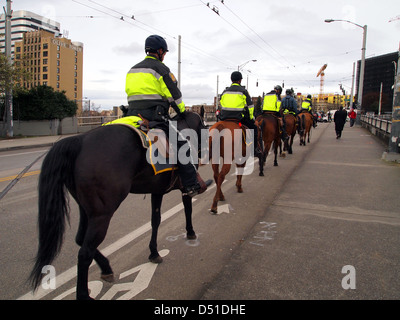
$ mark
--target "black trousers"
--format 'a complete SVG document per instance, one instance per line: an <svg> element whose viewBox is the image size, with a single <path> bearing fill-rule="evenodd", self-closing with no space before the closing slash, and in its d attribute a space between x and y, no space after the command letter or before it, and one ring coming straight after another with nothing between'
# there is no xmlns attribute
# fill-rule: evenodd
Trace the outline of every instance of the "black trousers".
<svg viewBox="0 0 400 320"><path fill-rule="evenodd" d="M191 187L197 183L197 170L194 164L193 158L191 157L192 153L197 151L190 150L190 144L187 146L185 145L189 143L187 140L179 131L175 124L169 120L167 120L167 115L165 115L165 121L160 121L156 114L156 108L151 108L147 109L139 110L129 107L127 114L127 116L135 115L136 116L139 114L151 122L153 128L157 128L163 130L167 137L169 138L170 131L177 135L177 139L174 140L178 142L176 146L172 146L177 157L178 173L182 183L183 187ZM184 146L188 149L186 156L190 161L186 164L181 163L178 154L179 150Z"/></svg>

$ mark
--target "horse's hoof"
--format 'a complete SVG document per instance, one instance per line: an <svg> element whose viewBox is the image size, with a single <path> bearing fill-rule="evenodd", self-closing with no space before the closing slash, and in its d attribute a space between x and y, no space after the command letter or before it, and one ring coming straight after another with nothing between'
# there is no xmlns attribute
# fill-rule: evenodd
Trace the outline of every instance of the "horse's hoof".
<svg viewBox="0 0 400 320"><path fill-rule="evenodd" d="M163 261L162 257L158 255L158 256L154 258L150 257L149 258L150 262L157 264L159 264L163 262Z"/></svg>
<svg viewBox="0 0 400 320"><path fill-rule="evenodd" d="M214 209L213 207L211 210L210 208L210 213L213 214L217 214L218 210L217 212L217 208Z"/></svg>
<svg viewBox="0 0 400 320"><path fill-rule="evenodd" d="M243 191L242 187L238 187L237 190L238 193L243 193Z"/></svg>
<svg viewBox="0 0 400 320"><path fill-rule="evenodd" d="M195 233L193 234L189 234L191 235L187 234L187 239L189 240L193 240L197 239L197 235Z"/></svg>
<svg viewBox="0 0 400 320"><path fill-rule="evenodd" d="M286 157L286 153L284 151L281 155L280 153L280 157L285 158Z"/></svg>
<svg viewBox="0 0 400 320"><path fill-rule="evenodd" d="M101 277L100 278L105 281L110 283L114 282L115 278L114 280L114 275L113 273L111 274L101 274Z"/></svg>
<svg viewBox="0 0 400 320"><path fill-rule="evenodd" d="M274 166L278 166L278 163L274 163Z"/></svg>
<svg viewBox="0 0 400 320"><path fill-rule="evenodd" d="M260 171L259 176L264 176L264 174L265 173L261 172Z"/></svg>

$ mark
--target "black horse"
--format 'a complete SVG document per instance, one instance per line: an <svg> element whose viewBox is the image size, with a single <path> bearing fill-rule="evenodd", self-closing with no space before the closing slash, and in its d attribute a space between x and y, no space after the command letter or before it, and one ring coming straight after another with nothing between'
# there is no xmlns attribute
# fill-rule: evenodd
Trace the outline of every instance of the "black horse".
<svg viewBox="0 0 400 320"><path fill-rule="evenodd" d="M40 284L43 266L49 265L61 250L66 219L69 219L68 190L79 206L80 214L80 223L75 242L81 247L78 254L77 299L90 299L88 289L88 269L94 258L100 268L103 280L113 280L113 272L107 258L103 256L97 248L105 238L110 221L114 213L129 193L144 194L151 193L152 215L151 219L152 229L149 260L159 264L162 260L157 250L157 234L161 219L161 206L163 195L171 190L181 188L176 172L170 171L155 175L153 169L146 159L146 150L142 145L140 137L131 129L123 125L107 125L95 129L87 133L63 139L55 144L44 159L39 179L39 211L38 215L39 243L35 264L30 276L31 283L35 290ZM184 119L177 118L178 129L191 128L201 137L201 130L205 127L199 115L187 111ZM187 237L195 240L196 235L192 225L192 202L190 197L182 196L185 209Z"/></svg>

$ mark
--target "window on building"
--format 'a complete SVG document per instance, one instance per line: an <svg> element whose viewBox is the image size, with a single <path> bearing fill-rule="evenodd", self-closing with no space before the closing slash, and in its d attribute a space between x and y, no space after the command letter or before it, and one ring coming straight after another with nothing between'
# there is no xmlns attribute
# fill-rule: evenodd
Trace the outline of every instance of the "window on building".
<svg viewBox="0 0 400 320"><path fill-rule="evenodd" d="M43 67L43 72L48 72L48 67L46 66Z"/></svg>
<svg viewBox="0 0 400 320"><path fill-rule="evenodd" d="M43 63L45 66L48 62L48 59L43 59Z"/></svg>
<svg viewBox="0 0 400 320"><path fill-rule="evenodd" d="M48 43L44 43L43 45L43 49L48 49Z"/></svg>
<svg viewBox="0 0 400 320"><path fill-rule="evenodd" d="M48 79L48 75L47 74L43 74L43 80L47 80ZM47 85L47 82L46 83ZM45 83L44 82L44 84L45 84Z"/></svg>
<svg viewBox="0 0 400 320"><path fill-rule="evenodd" d="M44 51L43 53L43 57L48 57L48 51Z"/></svg>

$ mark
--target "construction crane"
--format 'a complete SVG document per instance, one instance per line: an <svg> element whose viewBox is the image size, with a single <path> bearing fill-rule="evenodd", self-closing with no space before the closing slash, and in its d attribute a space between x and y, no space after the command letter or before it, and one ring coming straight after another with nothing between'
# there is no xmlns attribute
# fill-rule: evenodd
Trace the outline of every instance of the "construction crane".
<svg viewBox="0 0 400 320"><path fill-rule="evenodd" d="M319 99L320 101L323 97L324 87L324 80L325 72L324 72L327 67L327 64L324 64L318 72L316 77L319 77L320 75L320 92Z"/></svg>

